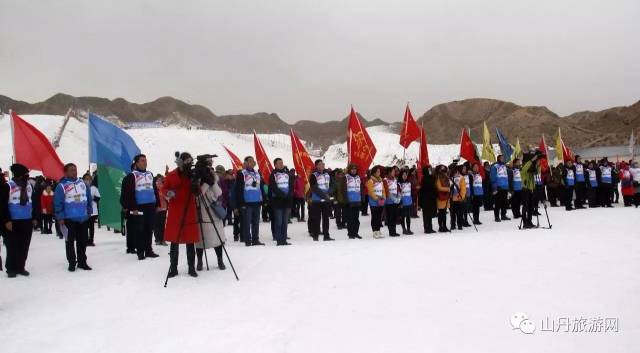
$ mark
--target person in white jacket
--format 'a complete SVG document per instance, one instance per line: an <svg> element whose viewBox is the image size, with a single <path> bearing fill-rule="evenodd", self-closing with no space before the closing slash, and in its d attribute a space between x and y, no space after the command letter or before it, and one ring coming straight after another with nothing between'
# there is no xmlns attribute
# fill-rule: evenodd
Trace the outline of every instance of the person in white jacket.
<svg viewBox="0 0 640 353"><path fill-rule="evenodd" d="M200 219L202 220L200 241L195 244L197 259L196 270L201 271L203 267L202 261L204 250L213 248L216 254L218 267L221 271L226 269L222 255L223 251L222 247L226 239L224 228L223 219L218 216L214 210L214 206L218 201L218 199L222 200L222 190L219 185L219 177L211 167L211 175L209 179L203 178L200 188L202 197L198 198L200 205Z"/></svg>
<svg viewBox="0 0 640 353"><path fill-rule="evenodd" d="M640 169L639 165L637 161L632 161L631 165L630 172L632 176L633 184L635 188L634 200L633 201L636 208L640 207Z"/></svg>

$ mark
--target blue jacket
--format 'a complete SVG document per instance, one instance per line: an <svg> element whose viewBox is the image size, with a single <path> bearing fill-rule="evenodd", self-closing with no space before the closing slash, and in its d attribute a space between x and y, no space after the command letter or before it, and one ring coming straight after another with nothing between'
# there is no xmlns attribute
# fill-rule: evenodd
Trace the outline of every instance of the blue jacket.
<svg viewBox="0 0 640 353"><path fill-rule="evenodd" d="M69 220L77 222L85 222L93 212L92 205L92 198L90 188L86 186L82 179L74 179L63 177L60 181L55 190L54 199L54 209L56 220ZM70 189L74 187L74 191L78 192L84 189L86 199L75 201L66 199L65 186Z"/></svg>
<svg viewBox="0 0 640 353"><path fill-rule="evenodd" d="M508 169L506 165L502 163L496 163L491 166L490 173L490 178L493 190L495 191L499 189L504 190L509 190L509 182ZM499 175L498 172L498 168L504 168L504 172Z"/></svg>

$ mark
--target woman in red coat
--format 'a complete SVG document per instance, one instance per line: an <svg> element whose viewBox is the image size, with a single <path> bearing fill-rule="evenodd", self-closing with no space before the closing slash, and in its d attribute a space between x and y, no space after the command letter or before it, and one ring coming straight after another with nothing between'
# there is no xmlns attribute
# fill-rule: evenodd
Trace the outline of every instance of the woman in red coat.
<svg viewBox="0 0 640 353"><path fill-rule="evenodd" d="M635 192L635 188L634 188L632 175L629 169L629 165L623 161L620 165L619 177L621 186L621 190L623 197L624 206L632 206L632 203Z"/></svg>
<svg viewBox="0 0 640 353"><path fill-rule="evenodd" d="M164 240L171 242L170 251L170 264L169 277L175 277L178 273L177 268L179 253L179 244L186 244L189 275L193 277L197 277L197 273L195 269L195 248L194 244L200 240L199 227L196 212L196 199L191 190L191 181L189 177L185 172L190 170L193 163L193 157L188 153L184 152L176 156L176 163L178 167L166 175L162 190L168 197L167 219L165 227Z"/></svg>

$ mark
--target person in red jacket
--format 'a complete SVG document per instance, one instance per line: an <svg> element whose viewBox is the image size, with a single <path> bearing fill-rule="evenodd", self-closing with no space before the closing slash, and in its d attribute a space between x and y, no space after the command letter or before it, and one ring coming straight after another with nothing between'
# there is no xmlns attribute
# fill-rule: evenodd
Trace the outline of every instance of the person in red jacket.
<svg viewBox="0 0 640 353"><path fill-rule="evenodd" d="M623 161L620 165L619 177L621 185L621 190L623 197L624 206L627 207L632 206L635 190L633 183L633 177L629 169L629 165Z"/></svg>
<svg viewBox="0 0 640 353"><path fill-rule="evenodd" d="M179 254L179 244L186 244L188 268L188 274L193 277L198 277L195 267L195 245L200 239L199 227L196 210L196 199L191 189L191 181L189 173L193 164L193 158L189 153L184 152L180 154L176 153L176 163L178 167L167 174L162 187L162 191L168 199L167 218L164 235L164 240L170 242L170 269L167 277L175 277L178 273L177 267Z"/></svg>
<svg viewBox="0 0 640 353"><path fill-rule="evenodd" d="M42 234L52 234L53 215L54 211L53 204L54 194L51 183L47 183L45 189L41 195L40 200L41 209L43 218L43 225Z"/></svg>
<svg viewBox="0 0 640 353"><path fill-rule="evenodd" d="M305 200L305 181L301 175L297 175L295 179L293 197L294 195L294 214L297 218L299 222L305 222L305 209L306 205Z"/></svg>

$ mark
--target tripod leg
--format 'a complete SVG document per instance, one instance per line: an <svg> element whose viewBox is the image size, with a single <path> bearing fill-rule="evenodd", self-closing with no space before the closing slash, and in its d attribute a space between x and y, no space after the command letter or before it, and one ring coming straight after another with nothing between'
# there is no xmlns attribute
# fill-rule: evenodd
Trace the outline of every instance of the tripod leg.
<svg viewBox="0 0 640 353"><path fill-rule="evenodd" d="M215 224L212 213L208 205L205 201L204 205L206 213L209 218L219 240L223 250L228 260L234 274L235 278L239 281L239 279L237 273L229 256L223 241L222 240L219 232L216 225Z"/></svg>
<svg viewBox="0 0 640 353"><path fill-rule="evenodd" d="M478 231L477 227L475 223L475 222L472 222L474 228L477 233ZM465 215L465 220L468 224L468 218L469 216L467 212Z"/></svg>
<svg viewBox="0 0 640 353"><path fill-rule="evenodd" d="M202 195L198 195L197 199L196 200L198 222L199 224L201 238L202 244L202 249L204 253L206 267L208 272L210 270L209 267L208 258L206 250L205 238L204 234L203 221L201 211L201 203Z"/></svg>

